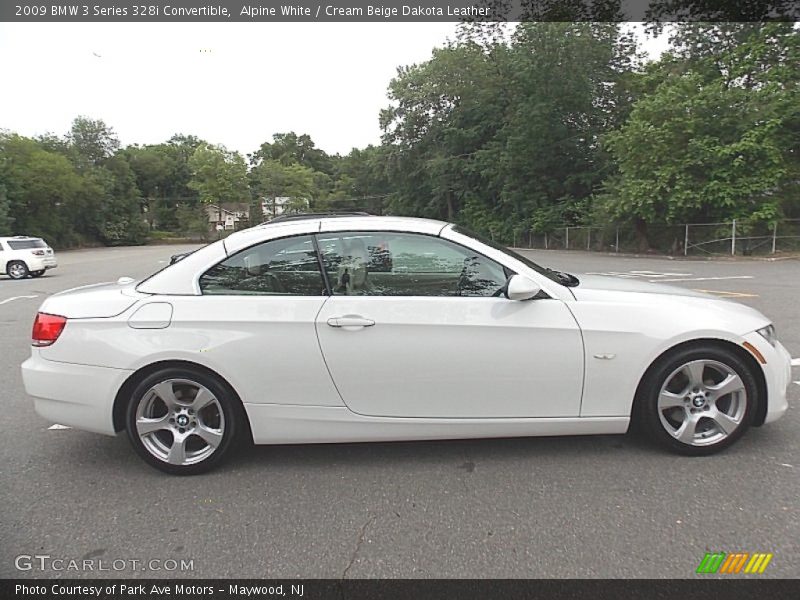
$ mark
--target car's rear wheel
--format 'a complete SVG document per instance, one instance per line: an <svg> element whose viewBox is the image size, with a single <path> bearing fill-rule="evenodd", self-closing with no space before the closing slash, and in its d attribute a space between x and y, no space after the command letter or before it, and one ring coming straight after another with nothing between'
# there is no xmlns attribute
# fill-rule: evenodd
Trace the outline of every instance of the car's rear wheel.
<svg viewBox="0 0 800 600"><path fill-rule="evenodd" d="M36 271L31 271L30 274L34 278L42 276L45 272L45 270L38 270Z"/></svg>
<svg viewBox="0 0 800 600"><path fill-rule="evenodd" d="M217 466L230 452L236 438L246 431L240 403L226 383L201 371L187 368L166 368L144 378L133 391L127 408L126 423L128 436L137 453L152 466L170 474L189 475L203 473Z"/></svg>
<svg viewBox="0 0 800 600"><path fill-rule="evenodd" d="M6 270L9 277L16 280L23 279L28 276L29 272L27 265L21 261L12 261L7 264Z"/></svg>
<svg viewBox="0 0 800 600"><path fill-rule="evenodd" d="M739 439L750 426L758 392L756 381L749 367L737 353L721 346L704 345L687 348L668 356L653 368L643 383L639 409L640 423L645 432L664 446L679 453L696 456L713 454L728 447Z"/></svg>

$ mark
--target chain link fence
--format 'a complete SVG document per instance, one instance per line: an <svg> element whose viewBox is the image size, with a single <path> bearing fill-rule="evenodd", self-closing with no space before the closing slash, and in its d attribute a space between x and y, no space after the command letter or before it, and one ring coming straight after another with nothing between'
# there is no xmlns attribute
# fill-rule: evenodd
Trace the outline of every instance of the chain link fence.
<svg viewBox="0 0 800 600"><path fill-rule="evenodd" d="M568 226L556 227L545 233L515 230L509 239L496 240L517 247L536 249L578 250L620 253L656 253L676 256L767 255L782 253L800 252L800 219L785 219L773 224L761 223L757 224L732 221L715 223L686 224L652 227L640 232L631 224L612 224L593 226Z"/></svg>

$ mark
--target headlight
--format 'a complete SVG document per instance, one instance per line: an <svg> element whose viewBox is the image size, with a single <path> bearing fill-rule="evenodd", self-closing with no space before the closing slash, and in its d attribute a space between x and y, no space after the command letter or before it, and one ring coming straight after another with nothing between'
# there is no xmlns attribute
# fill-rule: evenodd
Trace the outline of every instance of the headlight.
<svg viewBox="0 0 800 600"><path fill-rule="evenodd" d="M774 347L775 347L778 340L775 329L774 325L771 324L756 331L769 343Z"/></svg>

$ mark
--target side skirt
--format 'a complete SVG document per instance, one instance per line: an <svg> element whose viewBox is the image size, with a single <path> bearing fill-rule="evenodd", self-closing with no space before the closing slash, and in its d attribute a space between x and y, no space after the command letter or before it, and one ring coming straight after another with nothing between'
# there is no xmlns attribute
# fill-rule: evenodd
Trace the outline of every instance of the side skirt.
<svg viewBox="0 0 800 600"><path fill-rule="evenodd" d="M622 434L628 430L629 417L521 418L467 419L370 417L357 414L344 407L333 407L245 403L245 407L256 444L287 444L452 439L605 434Z"/></svg>

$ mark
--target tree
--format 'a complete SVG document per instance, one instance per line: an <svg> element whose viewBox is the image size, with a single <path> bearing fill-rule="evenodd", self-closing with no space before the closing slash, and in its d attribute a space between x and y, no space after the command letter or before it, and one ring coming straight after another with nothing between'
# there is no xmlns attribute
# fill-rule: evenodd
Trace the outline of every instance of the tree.
<svg viewBox="0 0 800 600"><path fill-rule="evenodd" d="M609 157L599 145L600 136L626 118L631 101L629 74L637 59L632 39L622 34L617 23L521 23L510 37L495 27L469 27L463 30L458 42L434 51L431 61L400 69L388 88L392 105L381 113L392 190L391 211L454 220L511 241L514 232L553 220L577 222L581 215L570 207L586 205L611 168Z"/></svg>
<svg viewBox="0 0 800 600"><path fill-rule="evenodd" d="M252 197L249 203L248 210L248 222L251 227L258 225L264 222L266 217L263 204L262 199L258 197Z"/></svg>
<svg viewBox="0 0 800 600"><path fill-rule="evenodd" d="M136 183L143 196L142 201L151 227L170 231L185 230L186 224L181 221L178 215L178 206L196 207L199 203L198 193L188 185L192 178L189 160L199 146L205 143L193 136L175 135L166 143L144 146L130 146L121 151L125 154L136 177Z"/></svg>
<svg viewBox="0 0 800 600"><path fill-rule="evenodd" d="M258 150L250 158L251 165L256 165L265 160L274 160L285 166L296 164L330 175L332 174L333 161L325 152L315 147L313 140L306 133L298 136L295 132L273 134L273 143L267 142L263 143Z"/></svg>
<svg viewBox="0 0 800 600"><path fill-rule="evenodd" d="M652 223L703 222L736 218L770 222L780 214L783 205L798 195L798 87L800 58L797 36L791 24L742 24L686 24L679 26L674 42L677 52L662 59L644 74L646 93L636 102L629 120L616 131L607 135L604 143L618 163L619 173L607 179L604 205L612 217L632 220L637 226L643 248L648 245L647 226Z"/></svg>
<svg viewBox="0 0 800 600"><path fill-rule="evenodd" d="M657 2L651 2L647 11L647 20L672 22L676 21L697 22L762 22L772 19L780 19L788 21L796 20L797 14L796 4L788 0L749 0L745 2L721 2L717 0L661 0Z"/></svg>
<svg viewBox="0 0 800 600"><path fill-rule="evenodd" d="M105 196L101 211L100 236L103 242L108 245L119 245L142 244L146 241L147 234L149 229L142 214L140 193L136 185L135 175L124 155L118 154L105 161L105 172L108 176L104 183Z"/></svg>
<svg viewBox="0 0 800 600"><path fill-rule="evenodd" d="M335 172L331 190L318 204L319 208L330 210L361 210L381 215L392 197L392 187L389 182L387 169L389 153L387 147L370 145L363 149L354 148L347 156L337 157L335 164Z"/></svg>
<svg viewBox="0 0 800 600"><path fill-rule="evenodd" d="M119 149L120 143L113 129L109 127L101 120L94 120L87 117L80 116L73 121L71 129L67 137L67 141L71 146L76 158L76 163L80 164L85 162L91 165L97 166L110 157Z"/></svg>
<svg viewBox="0 0 800 600"><path fill-rule="evenodd" d="M184 234L197 235L204 237L208 234L208 217L205 210L202 206L183 203L178 205L176 209L176 217L179 224L179 231Z"/></svg>
<svg viewBox="0 0 800 600"><path fill-rule="evenodd" d="M0 136L0 182L5 188L10 215L14 218L13 233L44 237L56 245L70 245L81 241L80 229L76 228L76 222L80 217L85 198L92 195L95 189L91 182L85 182L65 156L42 149L36 141L14 134Z"/></svg>
<svg viewBox="0 0 800 600"><path fill-rule="evenodd" d="M287 165L272 159L267 159L262 161L250 171L250 186L255 199L265 198L268 204L273 202L273 213L276 213L274 203L276 198L283 197L290 198L285 208L285 212L303 212L316 197L318 189L315 180L315 172L310 168L296 163Z"/></svg>
<svg viewBox="0 0 800 600"><path fill-rule="evenodd" d="M429 62L398 69L397 77L389 84L389 97L393 104L380 113L389 182L396 192L388 206L394 212L439 218L454 219L466 198L483 177L474 167L479 157L478 152L490 146L501 127L508 97L503 92L506 51L504 46L498 45L486 52L477 43L466 42L435 50Z"/></svg>
<svg viewBox="0 0 800 600"><path fill-rule="evenodd" d="M510 56L512 101L503 132L505 139L499 169L504 182L499 199L506 213L513 215L512 219L545 222L558 206L561 223L579 223L583 213L575 208L587 203L610 169L609 157L600 150L599 139L604 133L623 122L629 112L630 100L627 78L637 59L634 41L627 35L623 35L617 23L523 23L516 30Z"/></svg>
<svg viewBox="0 0 800 600"><path fill-rule="evenodd" d="M224 146L217 145L201 144L194 152L188 162L192 177L188 184L189 188L197 191L201 202L207 204L218 204L228 202L245 202L249 200L249 195L247 175L247 168L244 158L237 152L228 151Z"/></svg>
<svg viewBox="0 0 800 600"><path fill-rule="evenodd" d="M142 195L142 204L146 211L149 223L152 228L167 229L174 229L178 226L175 217L175 208L179 201L175 192L180 186L176 176L177 164L164 145L138 147L131 145L118 153L125 157L134 176L137 187ZM188 184L188 176L183 184Z"/></svg>
<svg viewBox="0 0 800 600"><path fill-rule="evenodd" d="M0 185L0 235L6 236L11 235L14 218L10 215L10 203L7 197L5 186Z"/></svg>
<svg viewBox="0 0 800 600"><path fill-rule="evenodd" d="M71 158L70 144L68 140L53 133L47 133L34 138L41 148L50 152L58 153Z"/></svg>

